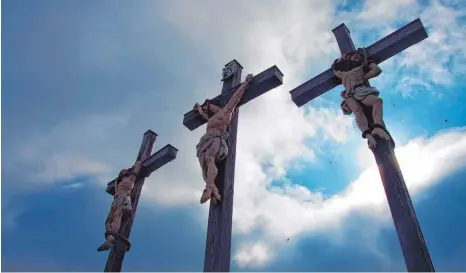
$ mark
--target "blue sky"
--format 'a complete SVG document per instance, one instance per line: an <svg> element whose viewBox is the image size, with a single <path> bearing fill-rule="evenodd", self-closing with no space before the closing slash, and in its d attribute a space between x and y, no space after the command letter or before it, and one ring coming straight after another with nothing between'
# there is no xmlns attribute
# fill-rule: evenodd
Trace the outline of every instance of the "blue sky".
<svg viewBox="0 0 466 273"><path fill-rule="evenodd" d="M178 158L153 174L146 182L131 237L133 248L125 257L123 271L202 271L208 206L198 205L203 183L194 148L204 128L191 132L182 125L182 116L195 104L220 93L221 67L235 58L244 66L243 75L260 72L275 64L285 73L284 85L256 99L241 109L237 153L232 258L232 271L405 271L403 259L374 162L351 117L340 114L338 88L298 109L291 101L288 91L327 68L339 54L331 29L343 22L347 25L357 46L367 46L419 16L429 32L429 38L381 65L384 72L371 83L381 90L384 101L385 121L397 143L397 155L412 197L423 233L437 271L466 271L466 240L462 240L466 214L462 208L466 190L466 134L465 95L466 53L462 42L466 39L465 10L454 0L433 1L397 0L391 2L375 0L355 1L237 1L230 3L206 0L196 3L181 1L41 1L11 0L2 2L2 264L3 271L101 271L108 255L94 251L103 240L104 222L111 200L104 187L120 169L133 163L144 132L149 128L158 133L156 150L169 143L180 149Z"/></svg>

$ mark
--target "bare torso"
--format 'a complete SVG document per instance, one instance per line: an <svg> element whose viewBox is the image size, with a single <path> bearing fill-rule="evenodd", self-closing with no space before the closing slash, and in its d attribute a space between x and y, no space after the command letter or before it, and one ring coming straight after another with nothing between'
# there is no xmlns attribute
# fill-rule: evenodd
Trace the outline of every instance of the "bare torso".
<svg viewBox="0 0 466 273"><path fill-rule="evenodd" d="M134 180L131 178L130 177L134 175L132 175L124 178L123 179L119 184L118 182L117 188L115 194L115 196L128 196L130 195L132 190L134 187Z"/></svg>
<svg viewBox="0 0 466 273"><path fill-rule="evenodd" d="M207 124L206 133L221 133L226 132L230 122L232 115L232 113L224 109L223 109L215 113L209 120L208 118Z"/></svg>
<svg viewBox="0 0 466 273"><path fill-rule="evenodd" d="M201 144L204 138L204 136L196 147L200 164L203 171L203 177L206 183L206 187L203 192L200 201L201 205L211 198L215 205L222 198L215 183L215 179L218 173L216 163L221 150L222 144L227 145L222 137L229 136L226 133L234 111L243 96L247 86L253 79L252 74L249 74L246 79L230 98L227 104L222 107L207 102L201 107L197 102L193 108L200 113L203 118L207 120L206 135L212 134L220 136L208 139L208 145ZM222 157L228 152L224 151ZM214 113L209 118L209 113Z"/></svg>
<svg viewBox="0 0 466 273"><path fill-rule="evenodd" d="M349 90L354 86L363 83L365 79L365 77L364 79L365 73L363 69L363 66L359 66L349 71L334 71L336 76L340 78L341 78L343 86L345 87L345 90Z"/></svg>

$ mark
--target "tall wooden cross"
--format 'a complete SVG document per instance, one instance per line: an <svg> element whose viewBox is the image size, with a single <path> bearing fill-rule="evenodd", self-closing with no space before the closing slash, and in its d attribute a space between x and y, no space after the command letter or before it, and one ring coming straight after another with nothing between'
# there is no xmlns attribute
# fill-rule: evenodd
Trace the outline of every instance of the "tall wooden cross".
<svg viewBox="0 0 466 273"><path fill-rule="evenodd" d="M215 182L223 199L220 204L210 204L208 224L204 265L204 272L230 272L230 266L231 236L232 225L234 180L236 149L237 130L238 122L238 108L236 108L228 128L229 135L228 142L229 151L226 159L218 164L218 173ZM240 106L276 87L283 83L283 75L277 66L273 66L268 69L254 76L254 77L238 106ZM213 99L220 103L223 107L239 86L241 82L241 77L242 67L235 59L224 66L222 76L223 86L221 94ZM197 111L192 110L184 115L183 124L192 131L206 122Z"/></svg>
<svg viewBox="0 0 466 273"><path fill-rule="evenodd" d="M394 143L376 137L378 145L372 151L378 166L392 216L401 246L406 265L408 271L434 272L434 268L417 219L412 202L394 152ZM427 33L419 18L373 44L366 49L368 59L374 60L378 64L399 53L405 49L427 38ZM329 69L319 75L290 91L293 100L298 107L341 84L340 80L333 73L332 69ZM350 30L342 24L332 30L335 36L342 55L356 49L350 36ZM363 109L367 117L371 119L371 109Z"/></svg>
<svg viewBox="0 0 466 273"><path fill-rule="evenodd" d="M140 176L135 182L134 187L131 193L131 199L132 207L131 216L122 218L121 226L119 232L122 236L129 239L137 208L144 181L151 173L169 162L175 159L178 151L176 148L169 144L164 147L155 153L151 155L157 134L150 130L144 133L143 140L136 160L142 160L142 168ZM114 249L110 250L104 272L120 272L126 251L126 246L123 242L116 240ZM109 182L106 191L113 196L115 192L115 185L116 179Z"/></svg>

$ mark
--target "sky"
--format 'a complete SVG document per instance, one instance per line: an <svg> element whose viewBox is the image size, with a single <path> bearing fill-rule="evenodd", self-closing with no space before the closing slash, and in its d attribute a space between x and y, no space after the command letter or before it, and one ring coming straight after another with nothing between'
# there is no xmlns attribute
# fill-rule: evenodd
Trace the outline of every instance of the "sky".
<svg viewBox="0 0 466 273"><path fill-rule="evenodd" d="M104 224L112 199L105 191L106 184L122 169L133 164L144 132L150 129L158 134L154 152L169 143L179 149L178 157L146 179L131 236L132 250L126 254L123 271L202 271L208 211L208 205L200 205L199 200L204 184L194 148L206 127L191 131L182 125L183 115L197 103L220 94L222 66L236 58L243 67L243 78L249 73L257 74L276 64L284 75L284 84L240 108L236 164L231 271L405 271L404 261L374 159L355 124L353 116L344 116L339 108L341 86L299 108L291 101L290 90L327 69L340 54L331 29L342 23L346 24L357 47L367 46L419 17L430 35L427 39L381 64L383 73L370 83L380 89L384 102L384 119L397 144L396 153L418 217L436 271L466 271L465 209L466 139L465 91L466 57L466 10L459 0L366 0L348 1L342 0L180 1L115 1L3 0L2 4L1 107L2 136L1 197L1 265L3 271L102 271L108 254L95 251L103 241Z"/></svg>

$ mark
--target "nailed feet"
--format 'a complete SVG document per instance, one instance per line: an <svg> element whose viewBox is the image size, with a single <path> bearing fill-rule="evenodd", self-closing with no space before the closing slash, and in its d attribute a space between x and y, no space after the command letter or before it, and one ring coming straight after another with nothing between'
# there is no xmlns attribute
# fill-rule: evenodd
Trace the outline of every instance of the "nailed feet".
<svg viewBox="0 0 466 273"><path fill-rule="evenodd" d="M376 127L376 128L373 129L371 133L372 135L376 135L383 139L388 140L390 140L390 137L384 129Z"/></svg>
<svg viewBox="0 0 466 273"><path fill-rule="evenodd" d="M100 246L97 249L98 252L109 250L109 249L113 248L114 244L114 240L113 236L109 236L105 242Z"/></svg>
<svg viewBox="0 0 466 273"><path fill-rule="evenodd" d="M206 185L206 186L201 197L200 202L202 204L206 202L210 199L212 199L213 204L217 204L221 201L221 197L219 193L218 188L214 185Z"/></svg>
<svg viewBox="0 0 466 273"><path fill-rule="evenodd" d="M374 137L374 136L378 136L380 138L385 140L390 141L391 139L390 135L383 129L378 127L374 127L370 134L367 134L366 139L367 137L368 146L370 149L374 149L376 147L377 143L375 138Z"/></svg>
<svg viewBox="0 0 466 273"><path fill-rule="evenodd" d="M376 147L377 143L373 135L371 134L369 134L366 136L367 140L368 146L370 149L374 149Z"/></svg>

